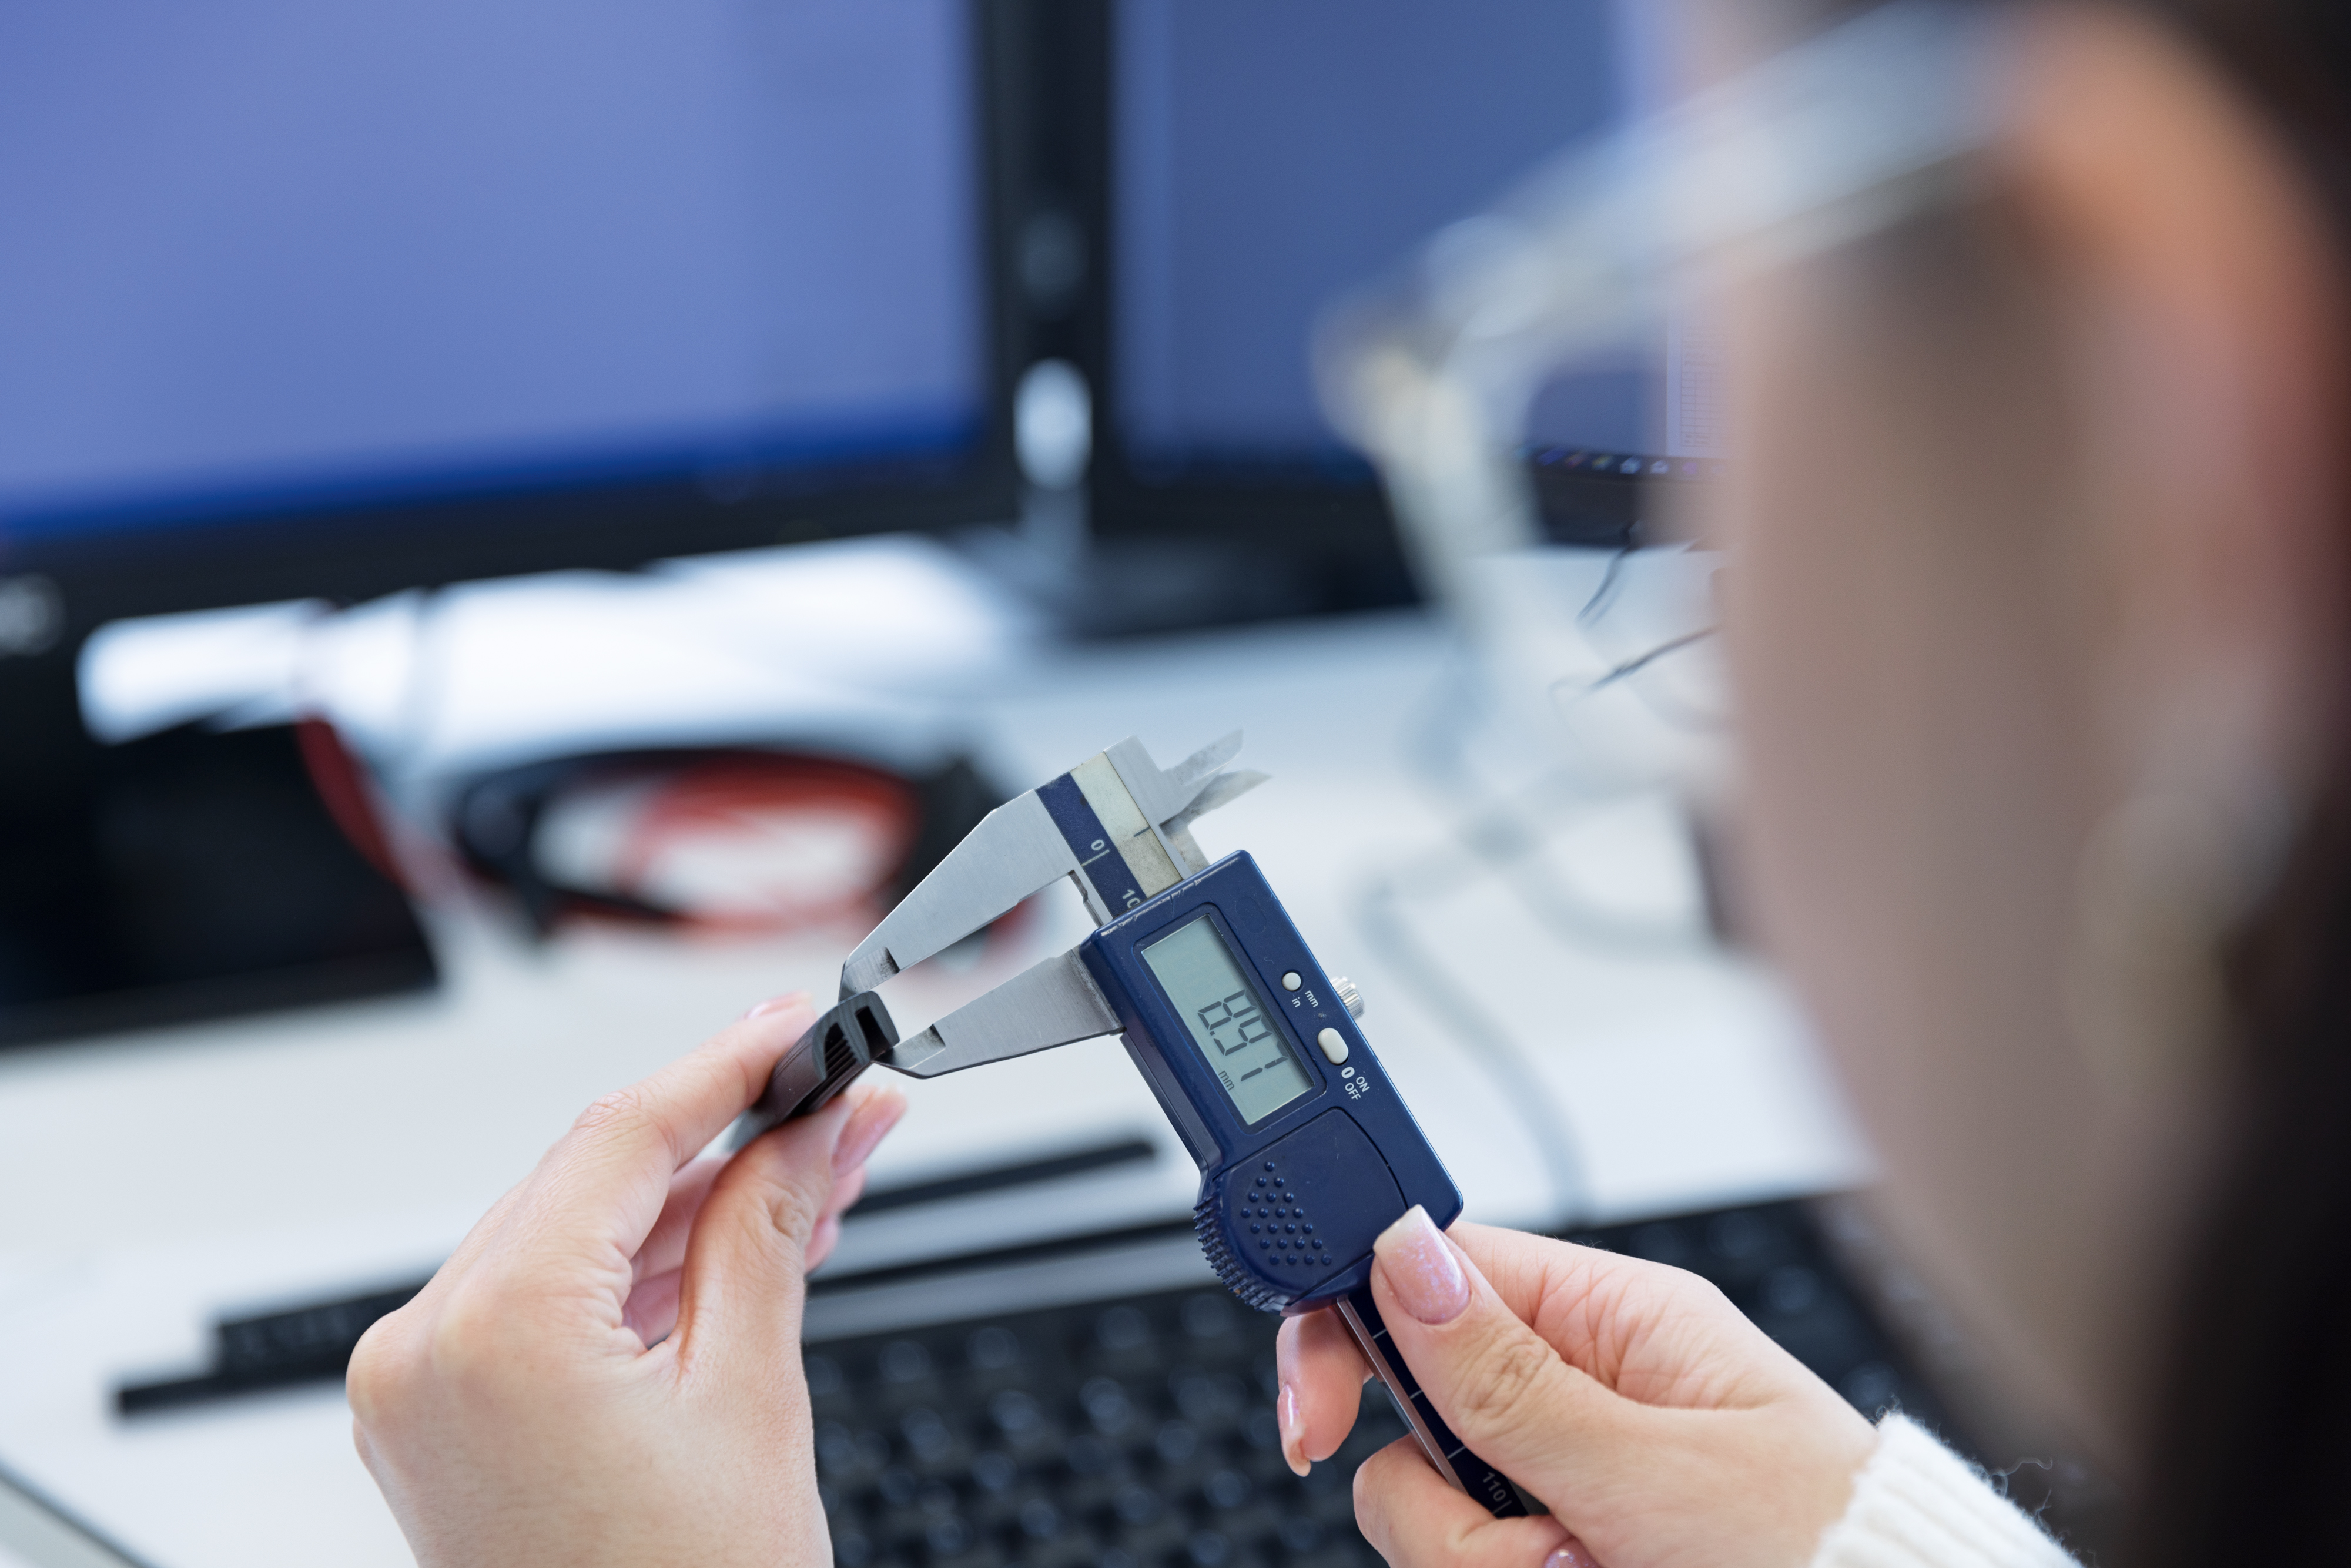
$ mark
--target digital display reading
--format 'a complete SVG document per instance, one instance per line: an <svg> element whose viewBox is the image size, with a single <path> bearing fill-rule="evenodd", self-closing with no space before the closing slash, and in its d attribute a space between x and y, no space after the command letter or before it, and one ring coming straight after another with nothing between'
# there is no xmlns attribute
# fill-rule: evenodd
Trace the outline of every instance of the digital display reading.
<svg viewBox="0 0 2351 1568"><path fill-rule="evenodd" d="M1200 1053L1216 1074L1244 1124L1253 1124L1311 1091L1315 1082L1296 1058L1226 941L1205 914L1142 949L1142 955L1186 1025Z"/></svg>

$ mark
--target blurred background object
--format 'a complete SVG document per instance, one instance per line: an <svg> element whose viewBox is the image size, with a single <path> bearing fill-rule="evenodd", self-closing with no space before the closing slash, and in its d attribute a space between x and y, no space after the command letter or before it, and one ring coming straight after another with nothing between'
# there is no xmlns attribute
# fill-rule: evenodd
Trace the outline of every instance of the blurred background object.
<svg viewBox="0 0 2351 1568"><path fill-rule="evenodd" d="M830 758L734 747L699 751L640 751L568 758L501 772L469 783L453 804L451 831L470 868L502 882L542 936L568 913L738 931L781 930L872 915L911 890L1003 798L960 758L919 779Z"/></svg>
<svg viewBox="0 0 2351 1568"><path fill-rule="evenodd" d="M166 951L186 918L136 936L139 879L100 784L146 754L94 746L147 732L160 716L213 727L323 716L403 804L466 743L519 760L674 741L833 747L896 767L909 716L874 716L870 694L779 694L812 668L967 666L977 634L911 578L826 576L817 558L661 573L679 592L580 577L452 593L447 585L524 569L629 569L685 552L915 527L960 535L973 561L957 587L1007 615L1011 591L1080 634L1130 632L1407 602L1413 596L1373 473L1318 411L1303 347L1327 301L1562 144L1620 120L1657 91L1658 23L1642 7L1488 4L1455 17L1149 5L703 5L662 22L510 3L495 13L295 14L256 1L125 26L29 15L10 23L0 202L41 244L12 250L0 293L0 546L11 656L0 657L0 794L16 875L0 914L0 1019L17 1037L430 979L418 934L386 926L333 962L262 940ZM1684 477L1648 449L1700 452L1669 424L1664 339L1633 345L1559 391L1538 468L1561 537L1620 546L1634 538L1646 489ZM126 630L121 618L266 602L281 608ZM344 899L383 898L356 862Z"/></svg>
<svg viewBox="0 0 2351 1568"><path fill-rule="evenodd" d="M0 1041L1 1320L0 1484L159 1564L402 1561L331 1383L360 1329L419 1281L582 1103L673 1056L762 996L830 979L874 915L991 803L1133 732L1166 756L1240 723L1274 782L1217 821L1209 852L1250 848L1320 948L1364 984L1381 1051L1482 1219L1564 1229L1703 1270L1865 1407L1931 1397L1878 1275L1839 1271L1852 1227L1790 1200L1851 1186L1868 1166L1800 1022L1766 970L1725 941L1703 823L1723 721L1708 638L1713 560L1667 525L1736 452L1711 410L1719 348L1690 312L1654 315L1550 375L1500 446L1523 531L1470 608L1399 534L1368 445L1323 412L1311 347L1331 309L1423 255L1474 252L1479 216L1555 153L1648 116L1672 96L1675 9L1618 0L1254 5L1238 0L705 0L667 9L207 3L0 17L0 209L18 235L0 267ZM1192 1167L1114 1043L919 1087L818 1288L810 1368L841 1562L1367 1562L1337 1490L1298 1487L1262 1438L1266 1323L1219 1315L1191 1237ZM944 1010L1081 930L1045 897L978 943L899 978L907 1015ZM1508 643L1541 678L1506 687L1479 649Z"/></svg>
<svg viewBox="0 0 2351 1568"><path fill-rule="evenodd" d="M157 871L137 822L169 819L165 838L225 840L191 790L203 767L95 747L73 715L72 670L89 635L119 617L298 597L353 600L531 567L628 567L684 551L1002 516L1011 505L1003 322L990 289L989 110L983 21L956 0L885 6L703 5L659 18L538 5L312 12L259 1L99 18L21 14L0 25L0 203L21 235L0 277L0 568L11 580L16 657L0 661L0 809L12 874L0 930L0 1025L15 1035L423 982L432 971L413 923L358 922L315 956L238 913L266 904L305 848L270 854L266 812L226 858L236 875L177 875L171 919L148 921ZM149 660L179 683L178 716L248 723L261 700L298 716L432 689L401 670L399 637L341 641L325 689L240 690L228 665L269 645L290 677L319 614L298 610ZM379 881L353 864L329 904L384 902ZM100 684L98 735L124 738L120 680ZM128 656L96 643L101 678Z"/></svg>
<svg viewBox="0 0 2351 1568"><path fill-rule="evenodd" d="M1377 468L1418 579L1460 634L1463 678L1424 755L1451 785L1465 820L1508 821L1512 845L1531 845L1600 802L1664 787L1690 812L1713 937L1740 935L1717 823L1727 814L1729 695L1719 654L1712 578L1721 563L1696 530L1703 483L1725 471L1735 444L1718 302L1740 278L1876 233L1971 189L1969 162L1995 126L2002 80L1988 19L1932 0L1896 0L1539 162L1483 211L1437 228L1405 261L1324 305L1313 353L1323 410ZM1558 474L1650 479L1626 496L1638 510L1613 540L1562 522ZM1596 452L1586 434L1596 406L1636 413L1635 434ZM1555 894L1528 902L1539 920L1565 903ZM1627 397L1625 358L1650 370Z"/></svg>

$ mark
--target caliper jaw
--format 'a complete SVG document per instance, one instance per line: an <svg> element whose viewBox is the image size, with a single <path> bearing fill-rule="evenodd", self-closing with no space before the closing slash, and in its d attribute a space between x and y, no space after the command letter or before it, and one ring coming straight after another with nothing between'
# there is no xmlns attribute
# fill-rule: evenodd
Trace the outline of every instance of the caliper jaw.
<svg viewBox="0 0 2351 1568"><path fill-rule="evenodd" d="M1074 950L1045 960L988 991L876 1058L880 1064L917 1078L929 1078L1115 1032L1121 1027L1116 1015Z"/></svg>
<svg viewBox="0 0 2351 1568"><path fill-rule="evenodd" d="M1265 780L1262 772L1220 772L1241 746L1237 730L1165 771L1136 739L1130 737L1037 789L1023 794L993 810L892 910L843 964L841 1002L822 1015L774 1068L766 1093L731 1129L726 1146L736 1149L781 1121L820 1110L871 1064L926 1079L1117 1031L1118 1019L1073 950L1042 961L904 1040L875 987L983 928L1064 874L1074 880L1098 925L1207 866L1189 828L1200 817Z"/></svg>
<svg viewBox="0 0 2351 1568"><path fill-rule="evenodd" d="M915 1078L930 1078L1115 1032L1120 1021L1074 950L1049 958L985 993L914 1036L903 1039L879 994L860 991L822 1014L777 1064L763 1097L737 1121L725 1145L731 1152L784 1120L818 1112L869 1066L877 1064Z"/></svg>
<svg viewBox="0 0 2351 1568"><path fill-rule="evenodd" d="M861 943L842 967L841 996L871 989L976 932L1065 874L1075 878L1098 925L1124 911L1110 904L1114 891L1146 897L1206 867L1188 829L1197 817L1263 781L1264 774L1218 772L1239 748L1242 735L1237 730L1169 769L1159 769L1139 740L1130 737L1046 785L1015 798L986 817ZM1072 810L1092 814L1103 833L1074 842L1065 825Z"/></svg>

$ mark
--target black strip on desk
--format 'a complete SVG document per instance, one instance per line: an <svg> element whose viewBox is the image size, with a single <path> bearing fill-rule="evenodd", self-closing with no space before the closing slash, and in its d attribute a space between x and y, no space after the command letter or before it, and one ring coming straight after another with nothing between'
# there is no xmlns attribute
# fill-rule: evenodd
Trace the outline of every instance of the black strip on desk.
<svg viewBox="0 0 2351 1568"><path fill-rule="evenodd" d="M376 1321L404 1305L423 1288L425 1281L254 1317L223 1321L217 1327L215 1369L199 1376L120 1387L116 1396L117 1413L129 1416L303 1383L342 1378L358 1341Z"/></svg>
<svg viewBox="0 0 2351 1568"><path fill-rule="evenodd" d="M1150 1163L1158 1156L1155 1145L1145 1139L1134 1138L1049 1158L988 1168L868 1193L851 1212L862 1216L1027 1185L1038 1184L1124 1165Z"/></svg>
<svg viewBox="0 0 2351 1568"><path fill-rule="evenodd" d="M322 1301L282 1312L224 1321L215 1331L216 1354L214 1369L195 1376L122 1386L115 1394L118 1413L131 1416L318 1381L340 1380L360 1339L376 1320L402 1307L423 1287L418 1283ZM869 1194L854 1208L861 1216L1046 1182L1156 1159L1158 1151L1147 1139L1133 1138L1040 1160L983 1169ZM1162 1226L1023 1247L992 1249L986 1253L841 1276L814 1287L818 1291L849 1283L867 1285L981 1263L1011 1263L1082 1246L1157 1238L1160 1234L1189 1233L1189 1220Z"/></svg>
<svg viewBox="0 0 2351 1568"><path fill-rule="evenodd" d="M820 1275L810 1281L807 1292L812 1298L848 1290L1033 1261L1122 1246L1142 1244L1196 1235L1194 1220L1186 1218L1008 1245L998 1245L970 1252L873 1268L852 1273Z"/></svg>

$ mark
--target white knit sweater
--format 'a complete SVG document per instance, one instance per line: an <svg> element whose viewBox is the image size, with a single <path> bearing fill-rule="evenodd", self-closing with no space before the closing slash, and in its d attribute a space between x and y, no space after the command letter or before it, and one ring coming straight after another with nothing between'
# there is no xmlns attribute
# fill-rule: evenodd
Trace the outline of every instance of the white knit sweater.
<svg viewBox="0 0 2351 1568"><path fill-rule="evenodd" d="M2039 1526L1998 1492L1985 1475L1953 1454L1925 1430L1896 1413L1880 1422L1878 1449L1855 1478L1854 1496L1844 1516L1824 1533L1811 1568L2076 1568L2075 1561Z"/></svg>

